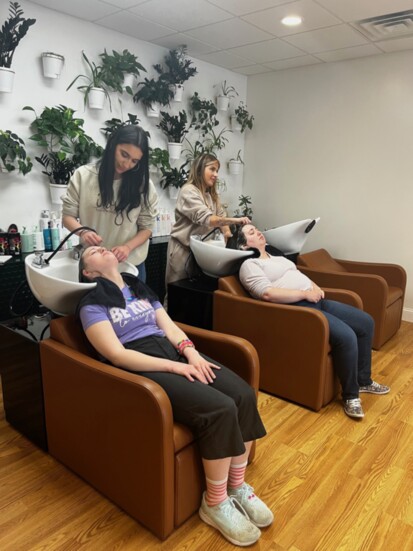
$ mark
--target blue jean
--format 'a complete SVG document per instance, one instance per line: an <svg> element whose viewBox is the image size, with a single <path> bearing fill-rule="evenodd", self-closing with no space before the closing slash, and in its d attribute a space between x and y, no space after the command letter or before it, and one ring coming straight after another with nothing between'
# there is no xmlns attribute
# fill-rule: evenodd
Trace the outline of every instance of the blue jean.
<svg viewBox="0 0 413 551"><path fill-rule="evenodd" d="M350 399L359 397L359 386L369 385L372 381L371 376L371 350L374 331L374 320L369 314L357 308L339 302L326 299L322 299L317 304L306 301L299 301L293 305L313 308L321 311L328 320L330 332L330 343L332 350L333 366L341 384L343 399Z"/></svg>
<svg viewBox="0 0 413 551"><path fill-rule="evenodd" d="M136 266L136 267L138 270L138 278L144 283L146 283L146 271L145 262L142 262L142 263Z"/></svg>

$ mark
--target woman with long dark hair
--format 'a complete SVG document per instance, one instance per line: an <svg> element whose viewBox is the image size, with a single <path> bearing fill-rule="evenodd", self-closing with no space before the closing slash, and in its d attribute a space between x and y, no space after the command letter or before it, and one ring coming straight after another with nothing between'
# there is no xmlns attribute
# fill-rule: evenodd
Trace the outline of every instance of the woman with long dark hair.
<svg viewBox="0 0 413 551"><path fill-rule="evenodd" d="M203 236L215 228L219 228L226 240L232 235L229 226L233 224L245 224L250 222L248 217L233 218L227 217L221 204L217 190L218 173L220 168L220 163L214 155L209 153L204 153L195 159L192 164L188 180L182 187L178 196L175 209L175 223L172 229L167 255L166 284L188 277L186 264L190 254L189 244L191 235L198 235Z"/></svg>
<svg viewBox="0 0 413 551"><path fill-rule="evenodd" d="M148 153L149 149L147 133L140 127L135 125L127 125L116 130L109 138L101 160L96 164L90 164L79 167L74 173L69 183L66 195L63 200L63 225L71 231L85 225L95 229L97 233L83 229L80 235L82 243L86 246L95 245L103 245L114 253L119 262L127 260L138 267L140 277L144 282L146 278L144 261L147 255L153 224L156 219L158 198L154 187L149 178Z"/></svg>

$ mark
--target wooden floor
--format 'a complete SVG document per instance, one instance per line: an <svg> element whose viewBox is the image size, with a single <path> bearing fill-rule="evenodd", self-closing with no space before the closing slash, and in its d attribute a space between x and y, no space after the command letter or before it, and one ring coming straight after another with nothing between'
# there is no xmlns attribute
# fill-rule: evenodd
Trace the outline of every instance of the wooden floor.
<svg viewBox="0 0 413 551"><path fill-rule="evenodd" d="M401 330L380 352L373 353L373 374L378 381L390 385L393 391L387 396L362 395L366 418L360 422L346 418L338 401L315 413L260 392L259 407L269 435L258 443L256 459L249 468L247 479L275 513L275 524L262 532L261 540L251 549L302 551L404 551L413 549L413 324L403 323ZM5 421L3 409L0 405L0 551L80 550L105 551L186 550L205 549L209 551L236 549L195 515L163 543L66 469L13 430Z"/></svg>

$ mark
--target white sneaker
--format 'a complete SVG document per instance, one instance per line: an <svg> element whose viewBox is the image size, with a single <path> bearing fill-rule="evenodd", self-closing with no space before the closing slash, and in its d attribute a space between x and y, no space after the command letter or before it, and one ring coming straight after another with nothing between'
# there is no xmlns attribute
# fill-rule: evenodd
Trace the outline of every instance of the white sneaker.
<svg viewBox="0 0 413 551"><path fill-rule="evenodd" d="M234 498L229 497L221 503L211 507L207 505L205 498L206 492L204 492L201 505L199 512L200 518L206 523L219 530L224 537L233 544L240 546L246 546L254 544L261 537L261 531L249 520L248 515L243 513L241 508Z"/></svg>
<svg viewBox="0 0 413 551"><path fill-rule="evenodd" d="M233 489L228 489L229 496L236 498L237 502L241 504L241 505L248 515L251 521L258 527L266 527L272 524L274 517L272 512L262 500L255 495L254 490L251 486L244 482L239 488Z"/></svg>

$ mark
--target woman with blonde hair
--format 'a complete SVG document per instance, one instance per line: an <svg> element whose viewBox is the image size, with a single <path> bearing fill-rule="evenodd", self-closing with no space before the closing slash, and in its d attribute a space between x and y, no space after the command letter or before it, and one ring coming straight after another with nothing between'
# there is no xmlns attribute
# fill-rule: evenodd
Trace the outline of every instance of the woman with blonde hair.
<svg viewBox="0 0 413 551"><path fill-rule="evenodd" d="M168 247L167 257L166 284L186 278L190 275L190 269L187 265L190 254L189 244L191 235L204 236L214 228L219 228L226 241L232 234L228 225L235 224L245 224L250 223L249 217L232 218L227 216L221 204L217 190L218 173L220 168L220 164L217 158L211 153L204 153L193 161L188 180L181 188L177 200L175 210L175 223L172 228L170 241Z"/></svg>

